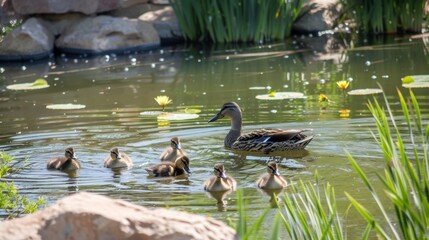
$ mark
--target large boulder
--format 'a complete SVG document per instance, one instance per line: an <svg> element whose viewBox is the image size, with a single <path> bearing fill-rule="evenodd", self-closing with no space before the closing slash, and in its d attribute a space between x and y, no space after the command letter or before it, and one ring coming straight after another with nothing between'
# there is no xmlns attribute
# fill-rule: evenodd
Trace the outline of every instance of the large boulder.
<svg viewBox="0 0 429 240"><path fill-rule="evenodd" d="M136 50L141 50L156 47L160 45L160 40L156 31L150 23L135 19L128 19L116 18L108 16L99 16L95 17L87 17L66 29L55 42L56 47L62 51L76 53L87 53L92 54L112 52L120 52Z"/></svg>
<svg viewBox="0 0 429 240"><path fill-rule="evenodd" d="M54 46L54 35L49 30L49 25L43 20L34 18L30 18L20 26L5 36L2 42L0 42L0 60L25 60L38 59L46 57L52 53Z"/></svg>
<svg viewBox="0 0 429 240"><path fill-rule="evenodd" d="M154 11L148 12L140 16L139 19L152 23L157 31L160 37L163 42L174 42L183 40L183 34L177 20L177 18L172 7L170 6L166 6L161 9Z"/></svg>
<svg viewBox="0 0 429 240"><path fill-rule="evenodd" d="M210 218L166 209L149 209L120 200L113 200L103 196L87 193L78 193L71 196L63 198L54 205L28 216L0 223L0 240L19 239L92 239L217 239L235 239L235 231L223 223Z"/></svg>
<svg viewBox="0 0 429 240"><path fill-rule="evenodd" d="M143 14L152 11L156 11L161 9L165 7L166 6L160 5L156 5L148 3L139 3L141 4L137 4L129 6L125 5L120 8L117 9L109 12L107 14L111 16L120 17L134 18L138 18Z"/></svg>
<svg viewBox="0 0 429 240"><path fill-rule="evenodd" d="M108 11L115 9L119 7L120 0L67 0L12 0L13 6L16 12L23 15L38 14L58 14L72 12L78 12L86 14L91 14Z"/></svg>
<svg viewBox="0 0 429 240"><path fill-rule="evenodd" d="M340 7L339 0L306 0L296 21L293 26L293 31L298 32L312 33L322 31L330 30L334 28L335 23L339 16L340 11Z"/></svg>
<svg viewBox="0 0 429 240"><path fill-rule="evenodd" d="M149 2L149 0L120 0L120 3L119 4L121 8L126 8L136 5L144 4Z"/></svg>

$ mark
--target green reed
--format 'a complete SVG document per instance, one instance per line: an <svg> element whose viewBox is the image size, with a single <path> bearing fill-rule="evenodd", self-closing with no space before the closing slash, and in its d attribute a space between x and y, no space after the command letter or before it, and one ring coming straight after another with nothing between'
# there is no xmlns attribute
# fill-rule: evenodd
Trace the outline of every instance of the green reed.
<svg viewBox="0 0 429 240"><path fill-rule="evenodd" d="M346 150L346 154L351 163L353 168L368 189L378 209L376 215L349 193L345 193L352 204L368 224L362 231L362 239L368 239L373 232L381 239L428 239L429 233L429 124L424 125L419 105L412 90L407 100L398 90L399 101L402 109L402 118L395 118L385 95L385 109L377 100L367 103L377 127L377 132L372 134L383 153L386 167L383 174L378 174L379 180L383 186L383 190L375 189L375 180L370 180L365 172ZM328 182L322 191L316 173L316 184L299 182L298 186L291 186L287 191L273 221L272 228L268 234L274 238L279 236L279 227L283 226L291 239L346 239L345 228L337 208L335 190ZM259 239L261 226L268 212L264 212L250 228L242 228L238 232L241 239ZM239 226L248 226L247 219L241 217L245 212L241 191L238 195L239 213L241 221ZM401 124L397 123L397 119L401 119ZM387 200L381 199L387 195ZM388 211L392 206L394 211Z"/></svg>
<svg viewBox="0 0 429 240"><path fill-rule="evenodd" d="M293 21L297 18L302 5L302 0L275 0L271 1L255 0L239 0L235 1L219 0L202 0L198 1L186 0L169 0L172 6L178 19L179 24L186 40L193 41L208 41L225 43L230 42L255 42L260 43L275 40L280 40L290 35Z"/></svg>
<svg viewBox="0 0 429 240"><path fill-rule="evenodd" d="M340 0L344 8L344 12L351 18L355 20L357 27L367 33L394 33L398 31L402 31L418 33L421 31L425 4L429 0L409 0L407 1L399 0Z"/></svg>

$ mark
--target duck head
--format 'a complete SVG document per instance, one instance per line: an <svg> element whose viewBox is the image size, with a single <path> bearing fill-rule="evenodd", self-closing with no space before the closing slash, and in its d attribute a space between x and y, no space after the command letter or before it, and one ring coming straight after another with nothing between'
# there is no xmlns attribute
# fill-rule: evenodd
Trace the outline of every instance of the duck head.
<svg viewBox="0 0 429 240"><path fill-rule="evenodd" d="M121 159L121 156L119 152L119 149L115 147L116 148L112 148L110 151L110 154L111 158L115 160L117 159Z"/></svg>
<svg viewBox="0 0 429 240"><path fill-rule="evenodd" d="M176 166L176 168L178 168L183 169L189 176L191 173L191 169L190 171L189 164L190 162L188 157L187 156L183 156L178 158L177 158L175 162Z"/></svg>
<svg viewBox="0 0 429 240"><path fill-rule="evenodd" d="M175 149L181 150L180 149L182 148L180 140L178 137L174 137L172 138L171 139L171 143L170 143L172 148Z"/></svg>
<svg viewBox="0 0 429 240"><path fill-rule="evenodd" d="M227 178L225 173L224 166L224 165L219 163L214 166L214 174L216 177L225 179Z"/></svg>
<svg viewBox="0 0 429 240"><path fill-rule="evenodd" d="M71 147L69 147L65 149L65 157L68 159L76 159L75 152L74 154L74 149Z"/></svg>
<svg viewBox="0 0 429 240"><path fill-rule="evenodd" d="M268 173L276 176L280 176L279 172L278 171L278 166L276 162L274 161L270 161L269 163L268 161L267 167L267 171Z"/></svg>
<svg viewBox="0 0 429 240"><path fill-rule="evenodd" d="M237 103L233 102L229 102L224 104L219 112L212 118L208 121L209 123L225 117L231 118L233 119L238 117L239 115L241 118L241 110Z"/></svg>

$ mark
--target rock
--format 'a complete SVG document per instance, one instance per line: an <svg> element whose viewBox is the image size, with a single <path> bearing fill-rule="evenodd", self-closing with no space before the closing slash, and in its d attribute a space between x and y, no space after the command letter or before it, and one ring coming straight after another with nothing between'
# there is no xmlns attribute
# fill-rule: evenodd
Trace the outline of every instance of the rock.
<svg viewBox="0 0 429 240"><path fill-rule="evenodd" d="M149 0L120 0L119 4L120 8L126 8L136 5L144 4L149 2Z"/></svg>
<svg viewBox="0 0 429 240"><path fill-rule="evenodd" d="M183 34L178 23L176 16L171 6L167 6L161 9L143 14L138 18L144 21L151 22L154 26L163 42L175 42L184 40Z"/></svg>
<svg viewBox="0 0 429 240"><path fill-rule="evenodd" d="M65 14L49 14L39 15L38 18L43 20L44 21L49 23L48 27L49 27L50 31L55 35L53 36L58 36L62 34L73 25L81 21L87 17L86 15L79 13L67 13Z"/></svg>
<svg viewBox="0 0 429 240"><path fill-rule="evenodd" d="M21 26L15 29L4 37L3 41L0 44L0 60L6 61L13 60L25 60L38 59L46 57L52 53L54 46L54 35L49 30L48 24L42 20L34 18L30 18L21 25Z"/></svg>
<svg viewBox="0 0 429 240"><path fill-rule="evenodd" d="M88 15L101 12L109 11L115 9L119 7L120 0L76 0L71 1L69 0L12 0L13 6L16 12L23 15L38 14L58 14L72 12L76 12L83 13Z"/></svg>
<svg viewBox="0 0 429 240"><path fill-rule="evenodd" d="M141 3L143 4L138 4L127 7L125 7L119 8L108 13L108 15L117 17L138 18L143 14L152 11L160 10L161 9L165 7L160 5L156 5L145 3Z"/></svg>
<svg viewBox="0 0 429 240"><path fill-rule="evenodd" d="M88 17L71 26L56 40L55 45L61 51L75 53L84 53L93 54L113 52L123 52L135 50L141 50L156 47L160 45L160 40L156 31L150 23L135 19L132 20L112 17L108 16L99 16L95 17Z"/></svg>
<svg viewBox="0 0 429 240"><path fill-rule="evenodd" d="M303 5L303 7L296 21L293 26L293 32L316 32L329 30L333 29L335 22L339 16L340 9L340 5L338 0L307 0Z"/></svg>
<svg viewBox="0 0 429 240"><path fill-rule="evenodd" d="M169 0L151 0L151 3L159 5L169 5Z"/></svg>
<svg viewBox="0 0 429 240"><path fill-rule="evenodd" d="M149 209L120 200L112 200L107 197L89 193L78 193L60 200L56 204L30 215L20 218L0 223L0 240L13 239L155 239L235 239L235 231L222 222L201 216L165 209Z"/></svg>

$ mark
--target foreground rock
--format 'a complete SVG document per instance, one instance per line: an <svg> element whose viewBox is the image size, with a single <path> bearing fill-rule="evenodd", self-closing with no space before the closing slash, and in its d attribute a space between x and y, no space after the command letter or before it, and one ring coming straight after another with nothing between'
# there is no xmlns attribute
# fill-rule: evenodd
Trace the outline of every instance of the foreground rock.
<svg viewBox="0 0 429 240"><path fill-rule="evenodd" d="M16 12L23 15L40 14L58 14L72 12L78 12L89 15L91 14L113 10L119 7L120 3L120 0L75 0L71 1L59 0L12 0L13 6Z"/></svg>
<svg viewBox="0 0 429 240"><path fill-rule="evenodd" d="M166 209L157 209L151 210L120 200L113 200L106 197L88 193L79 193L59 200L56 204L34 214L21 218L0 223L0 239L115 239L217 239L235 239L235 231L221 222L200 216Z"/></svg>
<svg viewBox="0 0 429 240"><path fill-rule="evenodd" d="M82 20L71 26L56 40L55 44L59 51L77 53L88 53L92 54L112 52L121 52L137 50L142 50L154 47L160 45L160 39L156 31L151 24L140 20L133 19L133 20L118 18L107 16L99 16L95 17L89 17Z"/></svg>
<svg viewBox="0 0 429 240"><path fill-rule="evenodd" d="M0 42L0 60L25 60L38 59L46 57L52 53L54 46L54 35L49 30L48 24L42 20L34 18L30 18L22 25L5 36L2 42Z"/></svg>

